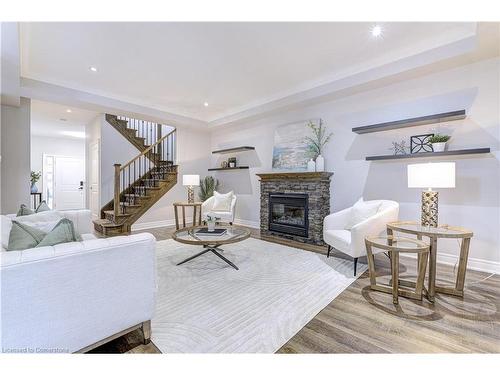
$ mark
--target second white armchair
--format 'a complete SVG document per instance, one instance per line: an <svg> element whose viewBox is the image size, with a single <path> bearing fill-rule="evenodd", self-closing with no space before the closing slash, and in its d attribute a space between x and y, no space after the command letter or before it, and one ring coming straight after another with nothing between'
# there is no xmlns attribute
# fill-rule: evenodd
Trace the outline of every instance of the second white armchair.
<svg viewBox="0 0 500 375"><path fill-rule="evenodd" d="M220 218L220 221L229 223L231 225L233 224L235 216L235 209L237 200L237 196L232 192L225 194L221 194L217 192L214 192L214 195L202 203L202 220L205 221L208 213L213 213L216 217ZM227 206L223 201L221 205L220 199L227 199Z"/></svg>
<svg viewBox="0 0 500 375"><path fill-rule="evenodd" d="M366 249L364 240L366 236L378 235L386 230L386 224L398 220L399 206L398 202L387 200L377 200L364 202L360 200L362 204L373 207L373 214L365 218L356 217L356 211L354 207L350 207L340 211L336 212L325 217L323 227L323 237L324 241L328 246L328 252L327 257L329 257L332 248L351 256L354 260L354 276L356 273L357 261L359 257L366 255Z"/></svg>

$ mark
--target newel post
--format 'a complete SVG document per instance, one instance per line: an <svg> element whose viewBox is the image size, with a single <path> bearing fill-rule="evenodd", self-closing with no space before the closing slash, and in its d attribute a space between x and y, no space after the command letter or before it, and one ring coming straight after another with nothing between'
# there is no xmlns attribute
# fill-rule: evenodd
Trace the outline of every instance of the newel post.
<svg viewBox="0 0 500 375"><path fill-rule="evenodd" d="M120 199L120 174L121 164L114 164L115 171L114 174L114 216L115 222L119 213Z"/></svg>

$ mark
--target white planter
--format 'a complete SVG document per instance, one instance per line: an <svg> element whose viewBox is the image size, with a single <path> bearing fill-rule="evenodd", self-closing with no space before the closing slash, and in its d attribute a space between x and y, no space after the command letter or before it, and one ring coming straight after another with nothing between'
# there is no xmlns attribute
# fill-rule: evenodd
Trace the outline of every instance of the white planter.
<svg viewBox="0 0 500 375"><path fill-rule="evenodd" d="M318 155L315 162L316 162L316 171L319 172L323 172L324 170L324 157L323 159L322 155Z"/></svg>
<svg viewBox="0 0 500 375"><path fill-rule="evenodd" d="M307 164L307 171L310 172L315 172L316 168L316 164L314 160L310 159Z"/></svg>
<svg viewBox="0 0 500 375"><path fill-rule="evenodd" d="M214 221L209 221L207 222L208 230L209 232L213 232L215 230L215 226L216 222Z"/></svg>
<svg viewBox="0 0 500 375"><path fill-rule="evenodd" d="M435 152L444 152L446 148L446 142L441 142L437 143L433 143L432 145L434 153Z"/></svg>

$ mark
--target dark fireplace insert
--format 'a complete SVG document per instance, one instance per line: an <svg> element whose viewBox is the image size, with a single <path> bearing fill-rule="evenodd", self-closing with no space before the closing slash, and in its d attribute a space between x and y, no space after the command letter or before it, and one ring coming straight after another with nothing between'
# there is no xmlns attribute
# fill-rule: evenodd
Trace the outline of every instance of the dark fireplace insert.
<svg viewBox="0 0 500 375"><path fill-rule="evenodd" d="M308 237L308 194L286 193L269 193L269 229L270 231L304 237Z"/></svg>

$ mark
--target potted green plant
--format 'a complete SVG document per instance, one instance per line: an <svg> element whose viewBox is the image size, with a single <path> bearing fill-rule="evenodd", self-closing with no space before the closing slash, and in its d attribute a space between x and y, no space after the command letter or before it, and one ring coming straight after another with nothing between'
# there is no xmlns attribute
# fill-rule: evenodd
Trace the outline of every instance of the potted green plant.
<svg viewBox="0 0 500 375"><path fill-rule="evenodd" d="M41 172L40 171L38 172L31 171L30 177L31 189L31 193L37 193L38 191L38 187L37 189L36 183L40 180L41 176Z"/></svg>
<svg viewBox="0 0 500 375"><path fill-rule="evenodd" d="M448 136L450 135L436 134L429 139L429 143L431 143L434 152L444 152L446 148L447 141L452 137Z"/></svg>
<svg viewBox="0 0 500 375"><path fill-rule="evenodd" d="M220 217L216 217L212 212L209 212L207 215L206 220L208 228L208 232L212 232L215 230L215 226L217 221L220 220Z"/></svg>
<svg viewBox="0 0 500 375"><path fill-rule="evenodd" d="M202 202L206 201L209 198L213 196L214 192L218 189L219 185L219 181L213 177L211 176L207 176L201 180L200 184L199 197Z"/></svg>
<svg viewBox="0 0 500 375"><path fill-rule="evenodd" d="M310 121L306 124L311 130L313 134L312 136L306 136L305 140L306 140L308 151L310 157L315 160L316 166L316 171L324 171L324 159L322 155L323 148L329 141L333 133L326 134L326 129L322 119L319 120L319 125L314 124L314 122Z"/></svg>

